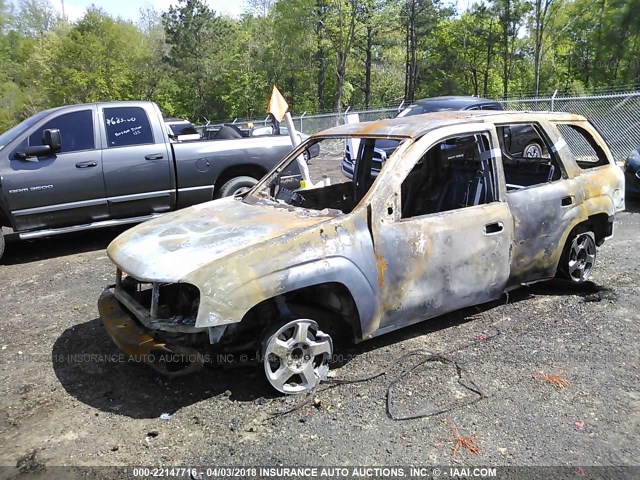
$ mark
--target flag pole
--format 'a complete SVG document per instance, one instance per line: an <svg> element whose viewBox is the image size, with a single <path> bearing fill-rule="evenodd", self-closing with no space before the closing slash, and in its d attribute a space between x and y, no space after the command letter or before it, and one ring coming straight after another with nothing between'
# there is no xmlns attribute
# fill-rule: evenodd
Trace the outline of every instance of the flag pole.
<svg viewBox="0 0 640 480"><path fill-rule="evenodd" d="M293 149L294 149L301 143L296 133L292 118L288 110L288 104L274 84L267 107L266 112L272 115L275 121L281 122L284 117L287 126ZM296 159L302 178L300 189L311 188L312 184L308 167L303 155L301 154Z"/></svg>
<svg viewBox="0 0 640 480"><path fill-rule="evenodd" d="M301 188L309 188L313 187L308 167L303 155L301 154L296 159L304 184L301 183ZM292 144L294 150L300 143L300 139L296 133L291 115L289 112L286 112L284 117Z"/></svg>

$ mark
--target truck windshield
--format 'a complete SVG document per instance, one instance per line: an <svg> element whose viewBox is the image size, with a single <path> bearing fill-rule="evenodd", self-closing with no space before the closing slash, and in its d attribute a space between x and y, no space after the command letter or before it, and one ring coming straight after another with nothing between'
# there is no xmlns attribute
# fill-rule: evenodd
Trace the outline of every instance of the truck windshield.
<svg viewBox="0 0 640 480"><path fill-rule="evenodd" d="M395 151L402 140L383 138L323 138L307 144L302 157L308 168L311 182L304 182L296 159L291 159L281 165L251 193L259 198L265 198L283 204L317 210L328 209L348 213L358 204L373 184L388 158Z"/></svg>
<svg viewBox="0 0 640 480"><path fill-rule="evenodd" d="M0 150L15 138L21 135L33 125L37 123L41 119L45 116L48 115L49 111L44 111L36 114L28 118L22 122L3 133L0 137Z"/></svg>

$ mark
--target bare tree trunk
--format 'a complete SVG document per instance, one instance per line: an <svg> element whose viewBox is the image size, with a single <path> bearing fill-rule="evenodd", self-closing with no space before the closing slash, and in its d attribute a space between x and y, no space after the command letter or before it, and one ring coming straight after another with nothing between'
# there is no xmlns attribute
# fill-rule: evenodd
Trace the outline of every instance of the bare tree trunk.
<svg viewBox="0 0 640 480"><path fill-rule="evenodd" d="M364 87L365 107L368 108L371 106L371 98L372 94L371 89L371 80L372 58L373 38L374 30L371 26L367 26L367 39L365 57L365 83Z"/></svg>
<svg viewBox="0 0 640 480"><path fill-rule="evenodd" d="M317 17L316 26L317 49L315 58L317 63L317 92L318 108L322 111L326 109L325 86L325 75L327 63L326 52L324 47L325 31L325 23L326 17L324 0L317 0L316 5L316 13Z"/></svg>
<svg viewBox="0 0 640 480"><path fill-rule="evenodd" d="M549 9L553 1L554 0L536 0L534 9L535 23L535 28L534 35L535 39L534 60L534 87L535 95L538 96L540 84L540 74L543 51L544 34L549 13Z"/></svg>
<svg viewBox="0 0 640 480"><path fill-rule="evenodd" d="M337 112L341 111L342 96L344 84L346 69L346 54L343 52L337 52L336 84L336 94L334 100L334 111Z"/></svg>
<svg viewBox="0 0 640 480"><path fill-rule="evenodd" d="M356 19L356 15L358 4L358 0L349 0L349 22L345 31L345 11L344 4L338 13L339 17L340 30L339 39L336 45L336 54L337 58L336 67L336 93L334 99L334 111L339 112L342 108L342 97L346 74L347 60L352 47L355 33Z"/></svg>
<svg viewBox="0 0 640 480"><path fill-rule="evenodd" d="M485 65L483 83L483 96L487 97L488 93L488 88L489 74L491 63L491 59L493 55L493 17L491 17L491 21L489 24L489 30L487 44L486 62Z"/></svg>
<svg viewBox="0 0 640 480"><path fill-rule="evenodd" d="M504 4L503 21L503 39L502 37L503 48L503 98L507 99L508 93L509 71L509 29L511 21L511 0L506 0Z"/></svg>
<svg viewBox="0 0 640 480"><path fill-rule="evenodd" d="M406 37L406 54L405 77L405 93L404 97L405 101L409 103L413 102L415 94L417 63L417 59L416 10L416 0L407 0L407 14Z"/></svg>

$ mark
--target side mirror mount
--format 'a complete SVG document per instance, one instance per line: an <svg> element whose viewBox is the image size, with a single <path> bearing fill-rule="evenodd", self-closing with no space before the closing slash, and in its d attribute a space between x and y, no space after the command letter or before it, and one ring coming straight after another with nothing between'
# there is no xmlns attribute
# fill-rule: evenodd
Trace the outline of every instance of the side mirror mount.
<svg viewBox="0 0 640 480"><path fill-rule="evenodd" d="M59 153L62 147L61 140L60 129L47 129L43 131L43 146L47 146L51 149L49 153Z"/></svg>
<svg viewBox="0 0 640 480"><path fill-rule="evenodd" d="M28 146L25 151L17 151L15 154L16 157L22 160L34 162L38 161L38 157L48 155L52 153L51 146L47 145Z"/></svg>

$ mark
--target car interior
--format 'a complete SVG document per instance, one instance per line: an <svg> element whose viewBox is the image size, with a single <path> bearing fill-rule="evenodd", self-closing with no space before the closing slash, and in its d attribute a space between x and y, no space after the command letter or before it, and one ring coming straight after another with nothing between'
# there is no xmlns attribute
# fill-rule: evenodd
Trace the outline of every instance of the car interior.
<svg viewBox="0 0 640 480"><path fill-rule="evenodd" d="M495 178L491 159L488 138L484 135L478 134L452 138L441 142L429 149L407 176L401 187L402 218L408 218L489 203L495 200Z"/></svg>
<svg viewBox="0 0 640 480"><path fill-rule="evenodd" d="M540 132L537 126L533 124L513 124L497 126L497 131L502 153L503 168L507 187L507 191L513 191L562 179L563 173L548 141ZM519 140L518 135L527 137L526 144L534 143L540 146L539 155L525 156L523 149L523 142Z"/></svg>

